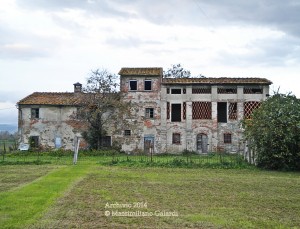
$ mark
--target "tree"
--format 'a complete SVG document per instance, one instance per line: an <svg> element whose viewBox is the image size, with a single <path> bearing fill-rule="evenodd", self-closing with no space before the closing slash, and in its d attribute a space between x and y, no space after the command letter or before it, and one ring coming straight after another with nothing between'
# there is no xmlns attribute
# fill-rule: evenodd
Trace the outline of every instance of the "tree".
<svg viewBox="0 0 300 229"><path fill-rule="evenodd" d="M255 151L256 162L259 167L270 169L300 170L300 100L294 96L289 94L288 95L276 93L275 95L269 98L264 102L262 103L261 107L253 112L251 119L242 121L245 129L245 135L250 145Z"/></svg>
<svg viewBox="0 0 300 229"><path fill-rule="evenodd" d="M131 106L130 102L124 102L121 95L118 90L119 85L117 81L117 76L104 69L100 70L98 69L91 72L91 76L87 78L87 83L83 90L81 97L81 106L79 109L78 115L81 119L86 121L88 124L88 129L82 133L83 137L89 144L90 148L96 149L100 149L104 147L106 134L114 134L120 132L120 129L123 129L123 126L127 124L125 117L130 115L130 110Z"/></svg>
<svg viewBox="0 0 300 229"><path fill-rule="evenodd" d="M174 64L173 63L172 68L170 68L166 71L164 71L164 74L163 74L165 78L190 78L191 76L191 74L189 70L184 69L181 65L182 64Z"/></svg>

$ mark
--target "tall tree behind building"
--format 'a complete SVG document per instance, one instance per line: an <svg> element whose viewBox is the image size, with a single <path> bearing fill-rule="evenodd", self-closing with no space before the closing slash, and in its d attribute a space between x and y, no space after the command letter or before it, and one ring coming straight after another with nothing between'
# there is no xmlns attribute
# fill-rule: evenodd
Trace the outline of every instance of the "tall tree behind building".
<svg viewBox="0 0 300 229"><path fill-rule="evenodd" d="M83 137L89 144L90 148L96 149L100 149L106 146L105 142L105 138L108 134L111 136L122 132L120 131L130 124L126 121L126 117L130 117L131 102L124 102L122 95L119 90L118 76L109 72L105 69L98 69L91 72L91 74L87 79L87 84L83 89L81 106L78 112L78 117L86 121L88 125L88 129L82 133Z"/></svg>

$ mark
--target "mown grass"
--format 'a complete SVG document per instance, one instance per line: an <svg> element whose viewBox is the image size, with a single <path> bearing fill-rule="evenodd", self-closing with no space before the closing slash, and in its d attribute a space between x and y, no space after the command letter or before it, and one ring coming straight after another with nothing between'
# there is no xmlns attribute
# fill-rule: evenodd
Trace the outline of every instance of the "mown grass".
<svg viewBox="0 0 300 229"><path fill-rule="evenodd" d="M29 228L56 228L60 227L75 228L201 228L295 228L300 227L300 177L298 173L271 172L254 170L194 169L170 168L139 168L107 167L99 166L97 170L90 173L59 200L41 219ZM121 211L144 211L148 212L163 211L176 211L179 216L169 217L152 216L148 217L127 217L105 216L105 211L111 212L116 210ZM147 207L137 208L106 208L106 204L133 204L137 202L147 203Z"/></svg>
<svg viewBox="0 0 300 229"><path fill-rule="evenodd" d="M32 180L32 182L27 184L22 187L16 189L0 192L0 216L1 228L22 228L36 221L57 199L59 197L69 188L71 184L82 178L89 170L87 166L56 166L56 168L52 168L51 172L44 171L45 175L35 179L37 175L33 173L27 174L27 180ZM36 172L44 169L45 168L38 165L33 165L32 168ZM2 173L2 179L10 178L11 174L7 171ZM19 173L19 167L22 171L24 165L19 165L14 175ZM3 171L10 166L4 166L0 168ZM14 186L13 184L5 186ZM29 168L26 164L25 167ZM15 183L21 183L20 181Z"/></svg>
<svg viewBox="0 0 300 229"><path fill-rule="evenodd" d="M92 157L88 156L80 157L77 165L72 165L72 157L63 156L53 159L49 165L0 165L0 228L164 228L300 228L300 173L264 171L251 168L244 169L196 168L184 168L148 167L145 163L129 167L124 163L117 163L112 166L106 166L113 161L111 157ZM175 211L179 216L122 217L118 216L105 216L106 211L132 212L139 211L151 213L164 210L170 212ZM105 206L116 203L125 204L132 204L132 208L124 207L111 208ZM133 203L148 203L138 208L134 208ZM166 158L162 163L169 163L170 158ZM138 156L135 163L140 163Z"/></svg>
<svg viewBox="0 0 300 229"><path fill-rule="evenodd" d="M35 180L36 179L45 175L52 170L56 168L56 166L48 166L50 165L35 167L37 166L29 166L31 165L23 166L14 165L10 166L6 165L7 166L1 166L0 169L0 193L6 191L19 188Z"/></svg>

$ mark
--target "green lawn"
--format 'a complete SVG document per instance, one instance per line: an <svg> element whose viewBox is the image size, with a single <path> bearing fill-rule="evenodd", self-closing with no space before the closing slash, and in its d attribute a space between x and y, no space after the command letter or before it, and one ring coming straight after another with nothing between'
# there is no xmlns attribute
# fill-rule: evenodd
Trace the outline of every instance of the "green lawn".
<svg viewBox="0 0 300 229"><path fill-rule="evenodd" d="M300 228L300 173L263 171L252 169L217 169L203 168L197 169L173 168L104 166L96 163L97 159L90 159L76 165L24 165L0 166L0 228ZM173 216L159 216L162 212L175 214ZM140 216L145 213L149 216ZM128 216L115 216L122 214Z"/></svg>

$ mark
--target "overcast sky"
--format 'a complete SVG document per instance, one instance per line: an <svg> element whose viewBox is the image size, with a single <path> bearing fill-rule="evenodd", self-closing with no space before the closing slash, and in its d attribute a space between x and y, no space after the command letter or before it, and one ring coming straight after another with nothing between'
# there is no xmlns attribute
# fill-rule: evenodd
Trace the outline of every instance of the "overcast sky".
<svg viewBox="0 0 300 229"><path fill-rule="evenodd" d="M279 86L282 93L291 92L300 98L300 12L300 0L294 0L1 0L0 13L0 123L17 123L17 115L16 102L35 91L45 92L49 91L56 92L73 91L73 84L78 81L84 84L91 69L105 68L117 74L121 67L157 67L170 68L172 64L180 63L194 75L202 74L207 77L262 77L270 79L274 83L270 90L277 90Z"/></svg>

